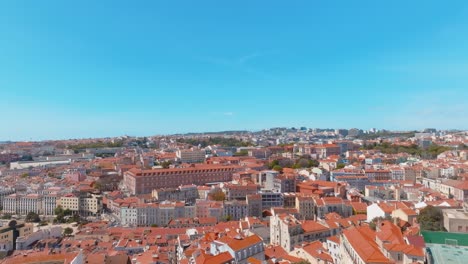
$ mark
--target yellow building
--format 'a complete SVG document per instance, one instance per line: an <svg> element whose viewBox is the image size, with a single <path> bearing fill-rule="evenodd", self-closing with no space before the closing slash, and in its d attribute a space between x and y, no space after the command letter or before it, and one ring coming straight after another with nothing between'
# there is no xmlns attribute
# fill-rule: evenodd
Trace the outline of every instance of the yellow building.
<svg viewBox="0 0 468 264"><path fill-rule="evenodd" d="M0 227L0 258L5 257L8 252L16 249L16 239L19 237L31 235L33 232L33 225L30 223L25 223L20 221L12 220L7 224Z"/></svg>

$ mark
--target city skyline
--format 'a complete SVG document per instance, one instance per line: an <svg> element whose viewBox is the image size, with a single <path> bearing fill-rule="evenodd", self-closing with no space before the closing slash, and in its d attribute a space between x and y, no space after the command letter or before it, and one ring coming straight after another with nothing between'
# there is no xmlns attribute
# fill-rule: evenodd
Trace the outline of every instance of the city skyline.
<svg viewBox="0 0 468 264"><path fill-rule="evenodd" d="M0 138L0 143L17 142L44 142L51 141L74 140L80 140L95 139L93 140L116 138L123 138L127 137L132 138L168 137L181 136L181 137L192 136L208 136L213 135L213 137L218 137L223 134L227 136L249 134L256 134L279 129L288 131L293 130L303 133L309 133L314 132L317 130L324 132L334 130L335 132L338 130L343 130L347 131L355 129L364 135L370 135L389 132L392 136L400 133L404 134L411 133L434 133L426 131L431 130L450 132L465 132L461 129L447 129L427 128L416 130L391 130L384 128L361 128L357 127L347 128L331 128L309 127L302 126L292 127L280 126L278 127L273 127L254 130L234 130L212 131L206 131L194 132L192 131L179 133L155 134L149 134L137 135L125 134L112 136L92 137L83 137L55 138L33 139L5 140Z"/></svg>
<svg viewBox="0 0 468 264"><path fill-rule="evenodd" d="M0 42L0 109L3 113L0 128L0 140L34 140L103 137L127 135L142 136L210 131L239 130L259 130L271 127L285 127L384 128L392 130L420 130L430 126L440 129L468 129L468 76L467 72L468 4L463 1L455 1L448 5L424 1L381 3L367 1L361 5L350 3L312 3L308 1L281 4L268 1L224 3L209 1L170 3L143 1L138 5L117 1L67 3L52 1L25 4L21 1L0 2L0 32L6 41Z"/></svg>

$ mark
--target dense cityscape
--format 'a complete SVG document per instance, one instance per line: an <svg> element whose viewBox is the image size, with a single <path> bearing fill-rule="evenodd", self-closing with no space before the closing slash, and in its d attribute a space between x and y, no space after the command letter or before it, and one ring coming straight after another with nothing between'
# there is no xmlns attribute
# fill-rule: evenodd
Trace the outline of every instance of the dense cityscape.
<svg viewBox="0 0 468 264"><path fill-rule="evenodd" d="M49 0L38 1L2 0L0 10L0 264L468 264L468 0L439 1L412 0L372 1L339 1L199 0L195 1Z"/></svg>
<svg viewBox="0 0 468 264"><path fill-rule="evenodd" d="M278 127L259 131L232 131L137 137L129 136L63 140L0 142L0 263L103 263L110 264L183 263L249 263L290 264L404 263L440 263L442 257L458 261L468 258L468 131L427 129L419 131L394 131L379 129L323 129Z"/></svg>

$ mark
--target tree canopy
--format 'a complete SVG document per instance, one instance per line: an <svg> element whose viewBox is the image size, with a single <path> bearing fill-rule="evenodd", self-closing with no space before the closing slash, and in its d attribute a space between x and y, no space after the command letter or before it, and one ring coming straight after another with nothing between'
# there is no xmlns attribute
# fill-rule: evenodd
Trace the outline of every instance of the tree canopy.
<svg viewBox="0 0 468 264"><path fill-rule="evenodd" d="M89 148L97 148L116 147L122 147L123 145L123 141L109 142L99 141L95 141L97 142L87 143L83 143L71 145L68 145L67 148L72 150L77 151L83 150Z"/></svg>
<svg viewBox="0 0 468 264"><path fill-rule="evenodd" d="M215 190L210 193L209 192L209 196L212 200L217 201L224 201L226 197L225 198L225 194L221 189L217 189Z"/></svg>
<svg viewBox="0 0 468 264"><path fill-rule="evenodd" d="M64 223L79 222L80 220L79 216L77 214L73 214L73 212L69 209L68 208L64 210L63 209L61 206L59 206L55 209L54 213L56 214L56 218L54 219L54 223Z"/></svg>
<svg viewBox="0 0 468 264"><path fill-rule="evenodd" d="M435 158L441 153L451 149L450 147L442 146L434 144L430 145L428 148L424 149L419 147L418 145L414 144L408 146L400 145L396 145L386 142L379 144L376 143L372 144L364 145L363 148L368 150L372 150L372 149L381 151L383 153L388 154L407 153L413 155L419 156L425 158Z"/></svg>
<svg viewBox="0 0 468 264"><path fill-rule="evenodd" d="M318 161L307 156L303 156L295 161L291 159L286 159L274 160L268 164L269 169L277 170L280 171L284 168L291 168L295 169L306 168L316 167L320 166ZM278 166L280 167L275 167Z"/></svg>
<svg viewBox="0 0 468 264"><path fill-rule="evenodd" d="M63 232L64 236L69 236L73 233L73 229L69 227L66 227Z"/></svg>
<svg viewBox="0 0 468 264"><path fill-rule="evenodd" d="M417 216L417 220L421 227L421 230L436 231L445 231L445 228L443 226L443 214L441 210L441 209L435 207L430 205L428 205L428 206L421 210L419 215Z"/></svg>
<svg viewBox="0 0 468 264"><path fill-rule="evenodd" d="M33 222L37 223L41 221L40 217L37 213L33 212L29 212L26 217L25 220L27 222Z"/></svg>

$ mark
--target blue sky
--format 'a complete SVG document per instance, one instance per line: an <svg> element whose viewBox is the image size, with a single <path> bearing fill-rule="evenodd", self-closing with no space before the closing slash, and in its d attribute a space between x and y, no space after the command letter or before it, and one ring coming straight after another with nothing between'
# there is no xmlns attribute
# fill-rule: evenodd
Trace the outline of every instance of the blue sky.
<svg viewBox="0 0 468 264"><path fill-rule="evenodd" d="M87 1L37 1L7 0L0 3L0 140L27 140L158 134L243 129L254 130L277 126L305 126L309 127L415 129L427 127L468 129L468 1L260 1Z"/></svg>

